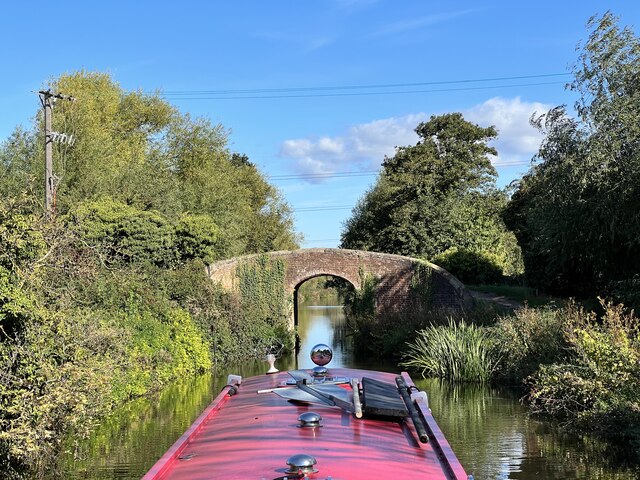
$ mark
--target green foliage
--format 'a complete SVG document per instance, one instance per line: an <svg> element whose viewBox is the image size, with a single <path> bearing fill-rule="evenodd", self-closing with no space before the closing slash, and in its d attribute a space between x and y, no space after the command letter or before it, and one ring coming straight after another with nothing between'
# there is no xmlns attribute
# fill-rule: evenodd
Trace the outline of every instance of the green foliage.
<svg viewBox="0 0 640 480"><path fill-rule="evenodd" d="M510 315L500 317L492 330L500 349L500 361L495 373L497 377L519 383L524 379L535 373L541 365L548 365L561 360L565 357L566 343L564 339L564 328L566 317L563 310L554 310L550 308L534 309L526 307L515 311Z"/></svg>
<svg viewBox="0 0 640 480"><path fill-rule="evenodd" d="M417 306L422 309L430 307L432 302L433 286L433 271L431 267L425 263L419 262L414 265L414 272L413 270L411 289L416 298Z"/></svg>
<svg viewBox="0 0 640 480"><path fill-rule="evenodd" d="M640 312L640 274L636 274L632 278L610 282L608 289L611 295L615 300L615 301L623 304L630 308L634 309L636 312Z"/></svg>
<svg viewBox="0 0 640 480"><path fill-rule="evenodd" d="M58 102L53 119L53 130L74 134L76 141L73 147L56 145L54 155L54 170L61 180L58 190L58 207L64 213L70 207L80 201L97 198L106 195L131 204L156 207L164 201L160 194L168 177L161 166L150 162L148 158L152 138L161 136L177 116L175 109L157 96L147 96L140 92L125 92L107 74L82 71L62 76L51 83L52 90L66 93L76 98L76 102Z"/></svg>
<svg viewBox="0 0 640 480"><path fill-rule="evenodd" d="M494 127L482 128L464 120L460 113L432 117L415 129L421 139L417 145L398 148L395 156L385 159L382 172L376 183L358 203L344 226L341 247L392 253L429 259L453 246L478 250L485 249L500 254L517 250L499 215L506 202L506 196L495 188L496 173L490 162L490 156L497 152L486 144L497 135ZM515 260L518 256L508 253Z"/></svg>
<svg viewBox="0 0 640 480"><path fill-rule="evenodd" d="M25 199L8 199L0 202L0 266L10 270L17 270L27 265L32 266L31 262L46 252L46 244L39 223L39 219L28 211Z"/></svg>
<svg viewBox="0 0 640 480"><path fill-rule="evenodd" d="M224 251L224 247L220 248L221 240L222 235L219 228L210 216L206 215L182 214L175 227L176 238L176 247L181 257L186 259L199 258L203 260L206 264L212 263L220 258L221 251Z"/></svg>
<svg viewBox="0 0 640 480"><path fill-rule="evenodd" d="M52 129L75 135L74 146L54 144L54 171L59 180L57 191L57 215L50 221L40 218L43 178L42 115L38 114L31 130L18 129L0 147L0 417L0 467L4 476L39 476L59 452L63 435L84 436L113 406L156 389L179 376L186 376L210 368L213 361L241 358L276 342L289 342L288 315L282 284L267 283L249 290L243 301L218 289L206 275L205 264L231 255L298 247L290 209L248 158L227 151L227 131L220 125L183 115L158 96L124 91L108 75L83 71L61 76L49 85L53 90L74 96L78 101L56 103ZM276 276L282 275L282 267L275 266Z"/></svg>
<svg viewBox="0 0 640 480"><path fill-rule="evenodd" d="M209 349L187 311L179 308L173 308L166 311L165 318L158 318L150 311L141 311L134 307L119 318L119 323L125 331L131 332L131 341L126 351L127 367L122 376L115 381L112 398L117 401L124 401L136 397L167 383L174 378L181 378L186 375L201 372L211 367L211 358Z"/></svg>
<svg viewBox="0 0 640 480"><path fill-rule="evenodd" d="M22 128L18 127L14 131L9 138L0 144L0 198L18 197L26 192L39 191L42 187L36 182L37 177L33 169L32 160L36 158L38 153L37 133L33 131L26 131Z"/></svg>
<svg viewBox="0 0 640 480"><path fill-rule="evenodd" d="M348 314L354 316L373 316L375 313L377 290L379 279L366 272L361 268L359 272L361 284L361 288L352 290L346 295L345 304Z"/></svg>
<svg viewBox="0 0 640 480"><path fill-rule="evenodd" d="M341 280L335 277L327 276L320 276L308 280L299 287L297 295L298 304L317 305L336 305L343 301L340 298L340 290L338 290L335 282Z"/></svg>
<svg viewBox="0 0 640 480"><path fill-rule="evenodd" d="M122 261L126 263L136 262L140 263L147 262L165 267L177 263L179 252L175 249L176 239L175 229L159 212L143 210L106 198L95 201L84 202L73 209L69 216L68 221L80 236L91 245L103 247L108 258L113 261Z"/></svg>
<svg viewBox="0 0 640 480"><path fill-rule="evenodd" d="M81 203L89 201L103 202L106 198L145 212L158 212L173 224L183 215L196 215L187 228L193 233L199 215L208 216L206 231L211 223L218 227L216 251L216 258L273 250L297 248L298 237L293 230L292 212L279 193L245 156L230 153L227 147L227 132L223 126L182 114L159 96L125 91L106 74L81 71L62 76L49 84L50 89L72 95L78 100L74 102L57 102L53 119L53 129L74 135L76 141L73 146L55 144L54 149L54 171L59 180L56 199L58 212L64 215ZM10 139L0 145L0 193L16 197L26 190L42 199L43 195L42 115L38 115L34 127L27 131L17 129ZM142 223L154 222L154 218L146 218Z"/></svg>
<svg viewBox="0 0 640 480"><path fill-rule="evenodd" d="M565 332L565 338L569 345L570 356L567 362L561 362L543 366L530 380L529 400L534 411L550 414L577 428L590 431L630 444L640 454L640 416L638 408L640 401L640 320L630 313L626 313L621 305L607 304L603 302L604 314L599 320L595 314L573 307L567 310L568 321Z"/></svg>
<svg viewBox="0 0 640 480"><path fill-rule="evenodd" d="M280 259L272 259L266 255L260 255L238 265L236 274L239 281L239 312L241 316L240 335L246 340L243 344L252 346L256 356L261 357L271 348L275 348L282 345L289 349L293 346L289 324L292 314L292 305L285 288L285 262Z"/></svg>
<svg viewBox="0 0 640 480"><path fill-rule="evenodd" d="M495 283L499 283L503 277L503 270L498 256L489 251L474 251L462 248L452 247L435 257L431 260L438 265L444 268L464 283L472 284Z"/></svg>
<svg viewBox="0 0 640 480"><path fill-rule="evenodd" d="M220 239L219 228L208 215L182 214L175 223L158 211L147 211L107 198L97 200L84 202L73 208L65 218L68 223L81 238L92 246L100 247L108 261L130 263L150 263L158 266L173 267L182 262L198 257L209 264L219 258L224 248Z"/></svg>
<svg viewBox="0 0 640 480"><path fill-rule="evenodd" d="M555 306L564 305L565 301L559 298L552 297L541 293L534 288L515 285L473 285L472 290L491 294L495 296L504 297L505 299L532 307Z"/></svg>
<svg viewBox="0 0 640 480"><path fill-rule="evenodd" d="M16 201L0 202L0 341L3 335L13 336L20 333L26 323L31 319L36 308L31 294L24 284L27 277L31 278L37 271L36 260L45 254L47 246L43 235L39 227L38 219L33 215L22 212L22 205Z"/></svg>
<svg viewBox="0 0 640 480"><path fill-rule="evenodd" d="M504 217L507 224L515 233L522 248L528 283L548 291L573 295L596 296L611 283L631 279L640 269L640 128L636 119L640 116L640 41L630 29L618 27L616 18L609 12L601 17L594 17L589 21L590 36L580 48L571 89L581 95L576 105L578 119L570 118L563 107L557 107L533 122L546 135L537 157L538 163L518 182Z"/></svg>
<svg viewBox="0 0 640 480"><path fill-rule="evenodd" d="M485 326L494 324L500 310L493 304L480 305L472 310L453 310L444 308L435 308L427 303L419 306L415 305L401 312L353 315L348 314L347 319L354 338L354 346L355 352L359 357L368 358L374 355L378 358L400 361L406 349L406 343L414 341L418 331L433 325L441 326L447 326L452 318L456 322L469 321L476 325Z"/></svg>
<svg viewBox="0 0 640 480"><path fill-rule="evenodd" d="M403 366L419 371L423 377L437 377L453 381L480 382L488 382L496 368L497 362L491 335L486 329L462 321L457 323L450 319L449 324L436 326L432 325L418 332L415 341L407 344L409 350L404 354Z"/></svg>

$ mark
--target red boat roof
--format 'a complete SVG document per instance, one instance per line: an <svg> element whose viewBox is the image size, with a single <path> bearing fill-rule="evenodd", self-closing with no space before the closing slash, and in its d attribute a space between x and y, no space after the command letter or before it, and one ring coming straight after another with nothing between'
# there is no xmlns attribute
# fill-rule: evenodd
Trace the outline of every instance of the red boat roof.
<svg viewBox="0 0 640 480"><path fill-rule="evenodd" d="M285 371L274 375L265 375L243 379L236 395L230 396L228 385L189 429L153 467L145 476L143 480L178 479L215 479L268 480L300 477L288 476L287 459L298 454L312 455L316 460L317 473L309 473L308 479L365 479L369 480L403 478L467 480L467 476L435 422L424 400L420 399L414 402L425 421L429 442L422 445L411 422L402 420L392 421L357 417L339 408L315 404L290 402L273 393L257 393L258 390L277 388L291 378ZM396 374L348 369L330 369L330 375L359 379L367 377L394 385ZM298 416L306 412L314 412L322 416L322 427L299 428ZM407 383L413 385L407 374L402 374Z"/></svg>

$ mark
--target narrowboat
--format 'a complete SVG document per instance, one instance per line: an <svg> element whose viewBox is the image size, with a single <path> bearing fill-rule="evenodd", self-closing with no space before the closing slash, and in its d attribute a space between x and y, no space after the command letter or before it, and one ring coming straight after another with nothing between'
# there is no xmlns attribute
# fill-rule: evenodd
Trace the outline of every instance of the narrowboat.
<svg viewBox="0 0 640 480"><path fill-rule="evenodd" d="M331 348L322 343L312 348L311 357L316 366L312 369L280 372L274 366L274 357L270 355L268 374L246 378L230 375L227 384L200 416L144 476L143 480L213 479L270 480L344 480L435 479L466 480L473 478L467 475L435 421L430 410L426 393L418 390L407 373L394 374L385 372L343 368L327 368L332 356Z"/></svg>

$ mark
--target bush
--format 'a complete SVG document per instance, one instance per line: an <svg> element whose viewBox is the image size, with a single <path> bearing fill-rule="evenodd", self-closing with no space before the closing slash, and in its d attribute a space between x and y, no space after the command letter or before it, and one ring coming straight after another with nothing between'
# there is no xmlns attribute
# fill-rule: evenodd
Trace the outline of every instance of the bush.
<svg viewBox="0 0 640 480"><path fill-rule="evenodd" d="M177 242L176 247L182 258L185 260L197 258L201 259L207 264L212 263L221 257L219 253L225 249L219 245L222 241L219 228L209 215L205 215L183 214L179 219L176 225Z"/></svg>
<svg viewBox="0 0 640 480"><path fill-rule="evenodd" d="M543 366L529 379L530 387L529 401L534 411L553 415L568 424L583 430L594 431L607 437L632 444L640 455L640 319L625 311L622 305L607 304L602 302L604 313L601 318L574 306L567 308L565 338L570 348L570 357L564 362Z"/></svg>
<svg viewBox="0 0 640 480"><path fill-rule="evenodd" d="M125 263L138 263L147 262L161 266L168 266L175 265L178 260L175 229L165 217L158 212L141 210L135 207L105 197L96 201L88 201L78 205L66 218L67 224L87 242L92 245L101 247L106 253L109 261L121 261Z"/></svg>
<svg viewBox="0 0 640 480"><path fill-rule="evenodd" d="M431 261L445 269L455 276L464 283L469 284L486 284L499 283L503 277L503 269L499 257L492 253L485 251L475 251L462 248L452 247L437 256Z"/></svg>
<svg viewBox="0 0 640 480"><path fill-rule="evenodd" d="M446 308L414 308L400 312L373 314L360 313L356 315L347 314L348 327L353 331L355 355L362 358L369 358L373 355L395 361L400 361L406 350L406 343L413 342L419 331L429 326L447 326L452 318L456 323L467 320L475 325L482 326L489 326L494 324L499 312L503 311L499 305L485 303L477 306L472 310L453 310Z"/></svg>
<svg viewBox="0 0 640 480"><path fill-rule="evenodd" d="M636 312L640 312L640 274L637 274L630 279L614 281L609 284L609 288L611 295L615 301L635 310Z"/></svg>
<svg viewBox="0 0 640 480"><path fill-rule="evenodd" d="M499 367L496 371L496 377L505 378L520 383L526 378L537 371L540 365L553 363L564 357L566 344L563 335L563 323L564 317L561 312L549 308L541 309L534 309L526 307L515 311L510 315L500 317L494 328L494 334L501 351Z"/></svg>

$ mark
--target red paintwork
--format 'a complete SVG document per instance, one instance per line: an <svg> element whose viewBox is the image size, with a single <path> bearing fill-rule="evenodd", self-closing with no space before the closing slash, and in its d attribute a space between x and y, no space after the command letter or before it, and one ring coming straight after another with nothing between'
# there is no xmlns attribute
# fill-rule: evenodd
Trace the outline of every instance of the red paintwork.
<svg viewBox="0 0 640 480"><path fill-rule="evenodd" d="M310 479L348 480L353 479L381 480L398 479L443 479L466 480L467 476L423 401L415 402L426 419L430 443L420 445L411 422L401 424L368 419L358 419L338 408L314 404L294 404L272 393L256 394L257 390L279 387L282 382L290 378L285 371L275 375L265 375L244 379L237 394L230 397L227 386L188 430L152 468L142 480L179 479L209 479L270 480L284 476L287 469L286 461L290 456L302 453L316 457L318 473L308 475ZM347 369L330 369L330 375L360 378L366 376L390 383L395 385L395 374ZM298 416L305 411L314 411L322 416L322 428L298 428ZM414 384L407 374L403 374L408 385ZM177 457L193 455L189 460L181 460Z"/></svg>

